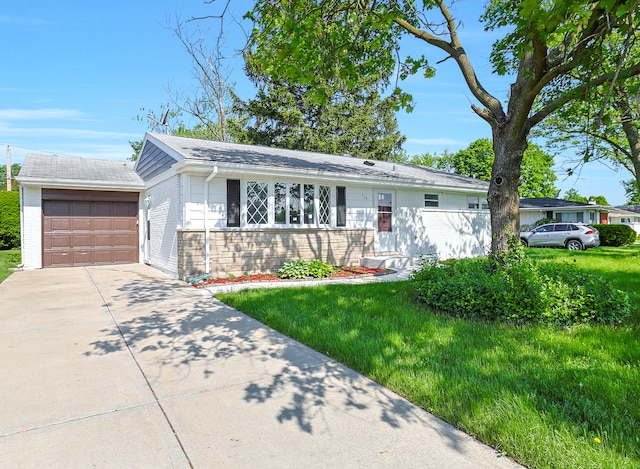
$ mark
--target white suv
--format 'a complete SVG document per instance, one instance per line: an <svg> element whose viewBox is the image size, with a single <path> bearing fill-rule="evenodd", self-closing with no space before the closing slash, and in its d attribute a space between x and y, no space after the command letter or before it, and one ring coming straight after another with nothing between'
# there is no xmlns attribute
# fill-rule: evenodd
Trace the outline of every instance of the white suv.
<svg viewBox="0 0 640 469"><path fill-rule="evenodd" d="M591 247L600 246L599 231L592 226L578 223L548 223L540 226L529 232L524 232L520 233L520 239L523 245L529 247L563 247L570 250L582 250Z"/></svg>

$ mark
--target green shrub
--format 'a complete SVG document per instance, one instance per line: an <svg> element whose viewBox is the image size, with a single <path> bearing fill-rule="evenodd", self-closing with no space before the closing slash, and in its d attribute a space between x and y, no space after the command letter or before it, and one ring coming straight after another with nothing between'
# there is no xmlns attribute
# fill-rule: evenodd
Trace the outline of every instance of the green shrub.
<svg viewBox="0 0 640 469"><path fill-rule="evenodd" d="M620 246L633 244L635 242L637 235L635 231L630 226L622 224L595 224L594 227L599 231L600 243L604 246Z"/></svg>
<svg viewBox="0 0 640 469"><path fill-rule="evenodd" d="M283 264L283 267L278 270L278 275L283 278L287 278L298 279L305 278L310 276L308 262L302 259L297 260L289 261Z"/></svg>
<svg viewBox="0 0 640 469"><path fill-rule="evenodd" d="M319 260L313 260L308 262L309 275L315 278L323 278L331 276L333 270L333 266L326 262Z"/></svg>
<svg viewBox="0 0 640 469"><path fill-rule="evenodd" d="M301 259L297 260L291 261L284 263L283 267L278 270L278 275L282 278L300 279L309 277L320 278L329 277L333 271L333 267L332 265L320 260L314 260L308 261Z"/></svg>
<svg viewBox="0 0 640 469"><path fill-rule="evenodd" d="M18 192L0 192L0 249L11 249L20 247L20 205Z"/></svg>
<svg viewBox="0 0 640 469"><path fill-rule="evenodd" d="M529 322L540 322L564 325L579 323L619 323L632 313L627 293L613 288L609 282L597 276L578 271L568 264L559 265L540 263L528 259L492 273L488 259L463 259L425 265L413 275L412 281L417 299L435 310L459 317L506 321L518 323Z"/></svg>

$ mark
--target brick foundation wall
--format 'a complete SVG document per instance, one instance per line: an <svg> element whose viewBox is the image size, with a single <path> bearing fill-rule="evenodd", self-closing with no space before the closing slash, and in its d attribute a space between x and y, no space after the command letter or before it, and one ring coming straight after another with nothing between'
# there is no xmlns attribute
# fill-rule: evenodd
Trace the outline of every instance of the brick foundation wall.
<svg viewBox="0 0 640 469"><path fill-rule="evenodd" d="M361 257L374 255L374 231L370 229L271 229L251 230L230 229L210 231L210 272L215 278L232 274L275 272L286 261L297 259L319 259L335 265L351 265L359 263ZM204 260L205 254L204 243L205 235L204 231L185 230L178 232L178 270L180 278L187 279L201 275L205 272Z"/></svg>

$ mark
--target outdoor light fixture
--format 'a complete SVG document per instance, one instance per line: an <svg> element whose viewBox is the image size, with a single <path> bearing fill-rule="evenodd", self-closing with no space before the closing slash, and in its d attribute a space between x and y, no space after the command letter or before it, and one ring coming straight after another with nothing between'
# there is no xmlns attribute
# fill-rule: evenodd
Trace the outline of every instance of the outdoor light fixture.
<svg viewBox="0 0 640 469"><path fill-rule="evenodd" d="M144 204L148 209L151 203L151 197L148 195L147 195L144 200Z"/></svg>

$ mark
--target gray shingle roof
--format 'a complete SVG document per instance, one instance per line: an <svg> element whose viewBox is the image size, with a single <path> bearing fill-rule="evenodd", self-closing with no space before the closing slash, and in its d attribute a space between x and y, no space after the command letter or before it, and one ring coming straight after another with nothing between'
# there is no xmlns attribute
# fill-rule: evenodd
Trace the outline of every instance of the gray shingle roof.
<svg viewBox="0 0 640 469"><path fill-rule="evenodd" d="M409 180L432 185L444 186L465 187L481 190L488 190L488 182L416 165L371 160L367 165L364 159L346 156L342 156L311 152L196 139L160 134L148 134L153 138L165 144L187 160L206 161L221 163L249 165L264 168L282 168L286 170L322 173L331 173L342 176L353 175L390 181L404 181Z"/></svg>
<svg viewBox="0 0 640 469"><path fill-rule="evenodd" d="M571 201L562 199L550 198L522 198L520 201L520 208L556 208L569 207L594 206L589 204L585 203Z"/></svg>
<svg viewBox="0 0 640 469"><path fill-rule="evenodd" d="M51 182L70 181L98 183L116 183L120 185L143 186L143 182L133 169L133 163L121 161L101 160L86 158L52 155L43 155L27 154L18 177L19 180L24 178L42 180L51 180Z"/></svg>

